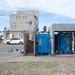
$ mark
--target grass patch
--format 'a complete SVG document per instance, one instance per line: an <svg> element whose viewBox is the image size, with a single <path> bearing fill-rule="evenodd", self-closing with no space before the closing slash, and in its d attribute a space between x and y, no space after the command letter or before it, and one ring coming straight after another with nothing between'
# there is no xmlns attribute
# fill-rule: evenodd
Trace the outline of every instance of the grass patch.
<svg viewBox="0 0 75 75"><path fill-rule="evenodd" d="M43 64L47 67L53 67L58 65L58 63L56 62L46 62Z"/></svg>
<svg viewBox="0 0 75 75"><path fill-rule="evenodd" d="M41 74L31 73L31 75L39 75Z"/></svg>
<svg viewBox="0 0 75 75"><path fill-rule="evenodd" d="M36 64L36 62L28 61L30 62L19 62L19 63L24 65L28 67L29 68L33 68Z"/></svg>
<svg viewBox="0 0 75 75"><path fill-rule="evenodd" d="M9 71L5 74L7 75L11 75L11 73Z"/></svg>

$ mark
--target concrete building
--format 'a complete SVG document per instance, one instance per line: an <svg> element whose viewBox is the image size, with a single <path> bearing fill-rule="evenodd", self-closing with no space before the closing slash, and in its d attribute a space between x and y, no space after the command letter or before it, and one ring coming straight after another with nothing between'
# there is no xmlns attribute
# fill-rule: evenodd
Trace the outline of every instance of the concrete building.
<svg viewBox="0 0 75 75"><path fill-rule="evenodd" d="M68 36L67 34L63 37L66 42L62 44L62 42L60 41L63 47L65 47L65 52L66 52L66 47L68 48L69 51L70 47L72 48L72 46L69 45L69 48L67 46L65 46L66 44L65 44L67 42L67 44L72 44L73 43L74 46L74 53L75 53L75 24L53 24L50 26L50 44L46 44L48 47L47 49L49 49L49 46L48 45L50 45L50 51L52 56L54 56L55 54L57 55L61 54L61 53L56 54L57 53L55 49L56 44L58 44L58 40L55 39L56 38L56 36L55 36L57 34L57 36L58 36L59 33L64 33L65 34L65 33L68 33L69 34L69 33L72 33L71 37L73 37L73 40L72 39L70 40L70 36L68 40L68 37L65 37ZM24 52L25 52L24 55L28 54L29 52L32 52L33 54L36 55L36 50L38 50L40 48L36 49L38 45L39 46L40 45L42 51L43 48L41 46L42 46L42 44L45 44L45 43L41 43L41 45L40 44L37 44L37 40L36 40L36 33L34 31L24 31L24 35L26 35L24 36L25 38L24 38ZM34 42L29 43L28 35L29 33L34 33L34 37L35 39L34 39ZM57 39L60 39L57 37ZM39 42L38 43L42 42L42 41ZM62 53L62 54L65 54L65 53ZM40 38L42 40L42 38ZM59 45L57 45L58 47ZM61 49L60 50L61 51ZM61 37L62 37L62 36ZM62 39L63 40L63 39ZM43 40L44 41L44 40ZM45 46L46 47L46 46ZM57 50L58 51L58 50Z"/></svg>
<svg viewBox="0 0 75 75"><path fill-rule="evenodd" d="M74 51L75 49L75 24L52 24L50 27L50 32L51 40L50 38L51 44L51 51L52 55L55 55L55 33L58 32L73 32L74 34Z"/></svg>
<svg viewBox="0 0 75 75"><path fill-rule="evenodd" d="M17 13L10 15L10 20L9 18L10 22L9 20L10 24L9 25L9 30L4 30L3 37L3 42L8 39L16 37L20 37L23 38L23 34L22 31L27 30L32 30L36 32L38 31L38 11L17 11ZM30 34L30 39L32 37Z"/></svg>

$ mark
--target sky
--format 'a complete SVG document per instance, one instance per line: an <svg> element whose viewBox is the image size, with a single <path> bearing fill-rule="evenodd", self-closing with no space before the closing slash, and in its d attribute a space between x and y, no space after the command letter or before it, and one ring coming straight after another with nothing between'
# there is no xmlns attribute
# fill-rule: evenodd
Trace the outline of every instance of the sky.
<svg viewBox="0 0 75 75"><path fill-rule="evenodd" d="M39 12L39 30L41 31L43 28L43 26L47 26L48 29L50 25L54 23L75 23L75 0L0 0L0 30L2 31L4 27L9 27L9 15L13 14L14 13L18 10L38 10Z"/></svg>

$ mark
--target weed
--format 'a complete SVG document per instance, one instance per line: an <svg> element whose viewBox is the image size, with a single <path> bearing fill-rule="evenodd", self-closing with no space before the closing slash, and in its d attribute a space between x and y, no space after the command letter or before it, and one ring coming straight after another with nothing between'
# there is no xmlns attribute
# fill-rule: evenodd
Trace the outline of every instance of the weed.
<svg viewBox="0 0 75 75"><path fill-rule="evenodd" d="M58 65L58 63L56 62L46 62L44 63L46 67L53 67Z"/></svg>
<svg viewBox="0 0 75 75"><path fill-rule="evenodd" d="M9 71L5 74L7 75L11 75L11 73Z"/></svg>
<svg viewBox="0 0 75 75"><path fill-rule="evenodd" d="M35 73L31 73L31 75L41 75L36 73Z"/></svg>
<svg viewBox="0 0 75 75"><path fill-rule="evenodd" d="M29 68L31 68L35 66L36 64L36 62L28 61L30 62L18 62L28 67Z"/></svg>

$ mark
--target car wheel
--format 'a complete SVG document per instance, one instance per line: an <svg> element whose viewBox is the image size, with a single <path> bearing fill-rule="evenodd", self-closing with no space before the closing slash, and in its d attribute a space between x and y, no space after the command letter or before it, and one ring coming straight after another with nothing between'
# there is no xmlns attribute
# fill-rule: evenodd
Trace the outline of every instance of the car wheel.
<svg viewBox="0 0 75 75"><path fill-rule="evenodd" d="M8 45L11 43L9 42L5 43Z"/></svg>
<svg viewBox="0 0 75 75"><path fill-rule="evenodd" d="M23 43L21 42L18 44L23 45Z"/></svg>

